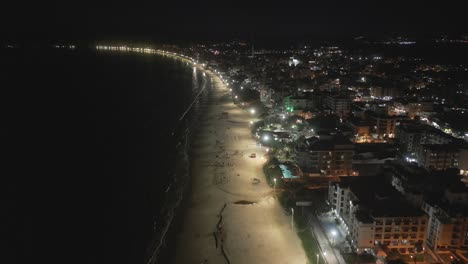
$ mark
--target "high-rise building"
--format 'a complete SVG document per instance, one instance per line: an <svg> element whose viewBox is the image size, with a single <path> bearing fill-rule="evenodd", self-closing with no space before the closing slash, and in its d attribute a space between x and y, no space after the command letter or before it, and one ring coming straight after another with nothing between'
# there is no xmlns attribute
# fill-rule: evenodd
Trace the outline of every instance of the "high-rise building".
<svg viewBox="0 0 468 264"><path fill-rule="evenodd" d="M396 137L395 136L395 130L398 120L399 122L399 117L379 114L369 111L367 114L368 119L371 124L371 128L375 134L377 134L378 137L383 138L387 137L392 138Z"/></svg>
<svg viewBox="0 0 468 264"><path fill-rule="evenodd" d="M351 239L351 243L355 250L359 253L367 252L376 253L381 250L395 250L402 254L414 254L417 250L417 245L421 243L424 248L428 221L428 216L421 210L409 204L400 193L377 176L360 176L356 177L341 177L340 182L334 183L330 183L328 201L336 215L343 223Z"/></svg>
<svg viewBox="0 0 468 264"><path fill-rule="evenodd" d="M315 137L307 139L303 142L298 143L295 148L296 158L296 163L305 171L316 171L325 176L353 176L352 162L352 158L354 154L354 144L348 139L341 135L336 135L329 139L320 139Z"/></svg>
<svg viewBox="0 0 468 264"><path fill-rule="evenodd" d="M351 100L349 96L345 95L330 95L324 98L324 106L342 118L348 117L350 115L351 111Z"/></svg>
<svg viewBox="0 0 468 264"><path fill-rule="evenodd" d="M459 150L455 145L449 144L424 144L420 146L417 156L420 164L429 169L440 170L444 170L450 168L458 168Z"/></svg>
<svg viewBox="0 0 468 264"><path fill-rule="evenodd" d="M456 139L452 136L445 133L431 126L424 124L416 124L411 123L407 124L401 124L395 128L396 137L398 138L399 144L403 153L418 153L422 144L446 144L454 142Z"/></svg>
<svg viewBox="0 0 468 264"><path fill-rule="evenodd" d="M430 247L437 250L441 250L467 248L468 246L468 188L461 183L458 183L447 188L441 198L437 199L427 199L421 208L429 215L428 235L427 240Z"/></svg>

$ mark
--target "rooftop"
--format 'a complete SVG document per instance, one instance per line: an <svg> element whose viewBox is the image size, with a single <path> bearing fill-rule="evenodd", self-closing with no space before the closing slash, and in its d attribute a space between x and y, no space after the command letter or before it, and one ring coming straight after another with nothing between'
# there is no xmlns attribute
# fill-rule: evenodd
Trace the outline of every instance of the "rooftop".
<svg viewBox="0 0 468 264"><path fill-rule="evenodd" d="M338 134L329 139L320 139L316 137L312 137L307 139L306 142L307 147L309 151L324 151L338 149L343 149L343 146L346 146L346 149L354 149L354 146L352 142L346 137Z"/></svg>
<svg viewBox="0 0 468 264"><path fill-rule="evenodd" d="M402 195L389 184L384 182L380 176L360 176L358 177L340 177L340 187L345 188L349 188L357 198L360 209L359 215L356 215L360 221L366 222L376 217L411 217L424 215L424 213L419 209L412 206L406 201ZM368 215L363 215L365 211Z"/></svg>

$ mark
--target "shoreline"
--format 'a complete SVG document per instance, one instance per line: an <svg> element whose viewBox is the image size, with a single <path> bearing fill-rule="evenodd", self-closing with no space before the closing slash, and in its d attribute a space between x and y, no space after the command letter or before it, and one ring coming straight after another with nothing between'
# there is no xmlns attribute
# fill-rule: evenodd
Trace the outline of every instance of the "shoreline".
<svg viewBox="0 0 468 264"><path fill-rule="evenodd" d="M190 126L185 128L190 130L191 135L182 137L186 141L183 152L187 157L188 161L184 168L177 168L187 170L186 174L184 174L176 179L183 179L183 184L176 188L171 188L171 191L175 191L180 193L181 197L177 202L170 212L170 219L163 232L164 232L163 236L158 238L159 244L156 248L150 249L145 260L145 264L162 263L170 262L175 254L178 231L177 230L182 226L183 220L188 208L188 198L191 194L191 184L192 179L191 174L192 163L193 141L199 132L199 128ZM193 62L190 58L167 52L156 51L151 53L164 57L162 58L174 58L188 64L187 67L195 67L202 72L206 72L206 70ZM186 115L191 109L191 104L187 111L186 111L180 121L184 120ZM200 116L204 114L203 109L196 114ZM190 120L190 123L196 122L198 120ZM205 100L210 101L211 97ZM194 102L198 98L194 97ZM207 82L211 81L207 78ZM204 94L201 91L200 94Z"/></svg>
<svg viewBox="0 0 468 264"><path fill-rule="evenodd" d="M169 252L175 252L169 263L227 263L225 254L231 263L306 263L307 259L299 239L290 226L290 219L273 195L272 189L267 184L262 170L264 150L258 147L250 132L249 125L250 115L233 103L228 89L222 82L217 74L197 66L212 79L212 96L207 102L199 122L199 126L190 146L190 177L181 203L170 229L174 228L174 238L176 247ZM252 184L251 178L260 178L260 184ZM259 154L256 159L249 158L251 151ZM221 112L228 112L229 118L225 119L221 118ZM223 233L216 231L221 223ZM183 57L172 55L185 60L193 64L193 62ZM218 213L224 209L222 220ZM223 245L224 253L221 248L221 240ZM240 201L248 201L241 205Z"/></svg>

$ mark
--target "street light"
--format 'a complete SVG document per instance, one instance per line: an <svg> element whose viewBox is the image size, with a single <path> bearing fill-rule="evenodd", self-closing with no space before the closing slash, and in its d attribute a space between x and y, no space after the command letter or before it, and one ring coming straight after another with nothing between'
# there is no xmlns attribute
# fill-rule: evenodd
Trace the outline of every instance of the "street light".
<svg viewBox="0 0 468 264"><path fill-rule="evenodd" d="M263 141L269 141L270 137L268 135L264 135L263 137Z"/></svg>
<svg viewBox="0 0 468 264"><path fill-rule="evenodd" d="M251 114L255 114L255 109L250 109Z"/></svg>
<svg viewBox="0 0 468 264"><path fill-rule="evenodd" d="M333 229L331 233L332 237L332 245L336 244L335 243L335 238L337 234L338 233L334 230Z"/></svg>
<svg viewBox="0 0 468 264"><path fill-rule="evenodd" d="M291 218L291 228L293 231L294 227L294 208L291 208L291 213L292 211Z"/></svg>
<svg viewBox="0 0 468 264"><path fill-rule="evenodd" d="M278 179L274 178L274 193L276 196L276 184L277 180Z"/></svg>

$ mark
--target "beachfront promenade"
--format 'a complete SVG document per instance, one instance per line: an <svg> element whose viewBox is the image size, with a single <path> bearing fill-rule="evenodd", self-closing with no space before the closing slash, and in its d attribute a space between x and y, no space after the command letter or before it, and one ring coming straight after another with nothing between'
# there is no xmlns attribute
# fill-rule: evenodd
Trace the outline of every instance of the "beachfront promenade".
<svg viewBox="0 0 468 264"><path fill-rule="evenodd" d="M234 104L229 90L216 75L208 71L206 77L211 79L213 85L210 91L212 99L204 105L206 111L199 124L200 130L193 143L191 174L192 178L191 191L185 216L177 238L177 249L174 263L249 263L280 263L303 264L308 263L300 241L290 226L290 220L274 196L272 188L267 185L262 169L264 162L265 149L257 145L250 132L249 123L252 119L252 115ZM252 178L258 178L261 182L254 182ZM257 153L255 158L250 157L251 153Z"/></svg>

